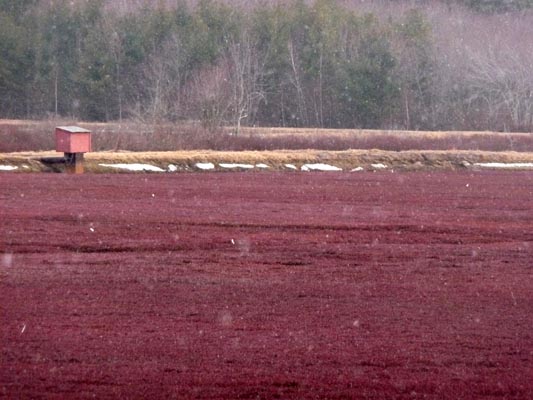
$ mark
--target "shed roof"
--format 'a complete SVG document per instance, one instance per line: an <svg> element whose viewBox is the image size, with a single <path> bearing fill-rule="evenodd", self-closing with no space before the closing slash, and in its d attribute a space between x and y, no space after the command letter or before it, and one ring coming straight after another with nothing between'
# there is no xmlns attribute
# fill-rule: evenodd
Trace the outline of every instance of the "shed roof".
<svg viewBox="0 0 533 400"><path fill-rule="evenodd" d="M75 126L62 126L56 128L58 129L72 133L88 133L92 132L88 130L87 129Z"/></svg>

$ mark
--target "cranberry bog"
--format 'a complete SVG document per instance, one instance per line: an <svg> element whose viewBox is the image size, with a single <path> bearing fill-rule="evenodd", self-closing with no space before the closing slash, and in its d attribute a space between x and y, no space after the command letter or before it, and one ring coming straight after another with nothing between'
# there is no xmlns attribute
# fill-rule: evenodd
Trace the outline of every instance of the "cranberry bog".
<svg viewBox="0 0 533 400"><path fill-rule="evenodd" d="M533 173L525 171L431 172L285 173L93 174L0 174L0 398L181 398L468 399L533 399Z"/></svg>

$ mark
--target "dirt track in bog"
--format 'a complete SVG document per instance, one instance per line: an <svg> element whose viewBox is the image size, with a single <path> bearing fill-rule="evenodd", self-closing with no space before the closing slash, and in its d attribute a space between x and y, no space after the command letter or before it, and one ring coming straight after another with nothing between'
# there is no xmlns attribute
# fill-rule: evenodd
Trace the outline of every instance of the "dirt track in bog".
<svg viewBox="0 0 533 400"><path fill-rule="evenodd" d="M1 344L0 397L17 398L369 398L450 398L525 399L533 396L533 174L526 172L442 173L395 173L252 173L125 175L0 174L0 324Z"/></svg>

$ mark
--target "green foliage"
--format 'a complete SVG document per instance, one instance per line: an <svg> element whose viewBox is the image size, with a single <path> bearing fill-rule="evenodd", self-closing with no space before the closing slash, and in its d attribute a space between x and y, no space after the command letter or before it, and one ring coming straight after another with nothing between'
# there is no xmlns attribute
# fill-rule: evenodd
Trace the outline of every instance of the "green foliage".
<svg viewBox="0 0 533 400"><path fill-rule="evenodd" d="M30 87L33 59L34 55L29 44L31 39L27 30L21 25L17 24L17 16L10 15L9 13L0 12L0 113L11 116L26 113L28 92Z"/></svg>
<svg viewBox="0 0 533 400"><path fill-rule="evenodd" d="M394 82L393 70L395 66L395 61L391 53L387 42L381 37L370 36L363 39L357 51L357 56L346 62L342 67L340 75L338 93L343 100L342 105L342 112L345 119L343 126L362 126L370 128L379 127L383 120L389 116L394 108L398 92L398 85Z"/></svg>
<svg viewBox="0 0 533 400"><path fill-rule="evenodd" d="M393 25L396 49L395 54L398 61L396 69L396 75L400 87L402 99L401 103L402 113L398 118L404 120L404 125L409 129L421 129L421 127L430 127L432 108L434 100L432 90L434 85L435 65L435 54L430 24L418 10L411 10L401 19Z"/></svg>
<svg viewBox="0 0 533 400"><path fill-rule="evenodd" d="M309 7L302 0L283 7L266 7L257 11L254 22L261 52L265 55L267 99L259 115L260 122L287 125L335 126L340 127L378 125L383 120L381 111L394 108L392 104L396 97L392 73L395 63L388 41L379 22L370 16L360 16L347 10L331 0L319 0Z"/></svg>
<svg viewBox="0 0 533 400"><path fill-rule="evenodd" d="M398 85L394 71L397 63L392 50L388 26L370 15L360 16L331 0L318 0L310 6L302 0L285 5L261 5L247 12L213 0L202 0L192 9L183 1L172 10L160 5L120 16L104 13L101 0L75 6L65 0L59 0L46 7L36 8L33 1L16 3L5 0L1 4L11 4L1 29L4 58L0 62L0 83L8 90L23 93L26 80L19 72L26 69L26 77L33 74L31 105L34 114L55 113L91 120L110 120L122 115L124 110L148 111L166 118L205 118L205 107L194 109L180 103L192 86L201 84L202 72L218 64L217 72L224 73L223 63L228 55L230 44L242 40L241 31L245 30L254 48L253 70L259 74L262 100L260 109L255 112L257 123L278 125L353 126L379 126L396 108ZM16 18L30 14L35 18L35 43L28 54L23 54L24 42L30 30L16 25ZM405 36L417 48L419 31L425 29L414 21L396 36ZM212 104L210 109L223 110L222 104ZM24 107L16 102L18 107L12 111L19 114Z"/></svg>
<svg viewBox="0 0 533 400"><path fill-rule="evenodd" d="M207 62L212 63L227 49L227 45L232 39L237 37L241 17L238 10L212 0L201 0L194 16L194 27L193 29L196 39L194 46L197 53L199 63Z"/></svg>
<svg viewBox="0 0 533 400"><path fill-rule="evenodd" d="M352 127L402 127L412 129L429 129L449 124L445 119L447 110L457 110L472 97L462 92L439 89L439 62L431 25L423 13L415 9L387 19L370 14L362 14L336 0L299 0L288 2L261 2L257 5L237 7L219 0L179 1L172 8L162 1L123 13L113 12L105 0L74 2L67 0L0 0L0 116L21 117L65 116L83 120L109 120L138 117L151 121L188 119L217 122L210 129L214 130L221 123L237 123L281 126ZM501 12L532 7L533 0L468 0L467 6L483 12ZM464 119L453 118L461 124L468 120L466 110ZM243 57L239 65L236 54Z"/></svg>
<svg viewBox="0 0 533 400"><path fill-rule="evenodd" d="M113 114L116 115L116 105L113 101L113 94L116 86L115 81L115 61L112 56L112 52L110 48L110 41L103 39L101 32L105 31L105 27L100 24L95 24L96 29L91 31L86 37L84 43L84 49L80 59L80 63L83 67L78 69L76 78L77 79L80 107L80 112L90 120L109 120ZM106 32L110 37L112 32Z"/></svg>
<svg viewBox="0 0 533 400"><path fill-rule="evenodd" d="M70 114L70 101L65 94L72 93L74 77L77 68L80 51L77 40L84 34L78 30L80 26L78 17L68 6L66 1L56 2L39 17L39 22L36 28L39 45L35 47L36 56L35 81L35 97L42 102L41 107L46 107L48 112L63 114Z"/></svg>

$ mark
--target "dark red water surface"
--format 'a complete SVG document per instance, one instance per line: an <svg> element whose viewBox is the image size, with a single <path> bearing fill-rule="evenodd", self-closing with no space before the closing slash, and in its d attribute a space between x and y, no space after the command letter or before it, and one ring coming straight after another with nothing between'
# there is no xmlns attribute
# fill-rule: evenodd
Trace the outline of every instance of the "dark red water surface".
<svg viewBox="0 0 533 400"><path fill-rule="evenodd" d="M269 398L454 399L533 399L533 174L529 172L439 173L247 173L132 175L0 174L0 398Z"/></svg>

